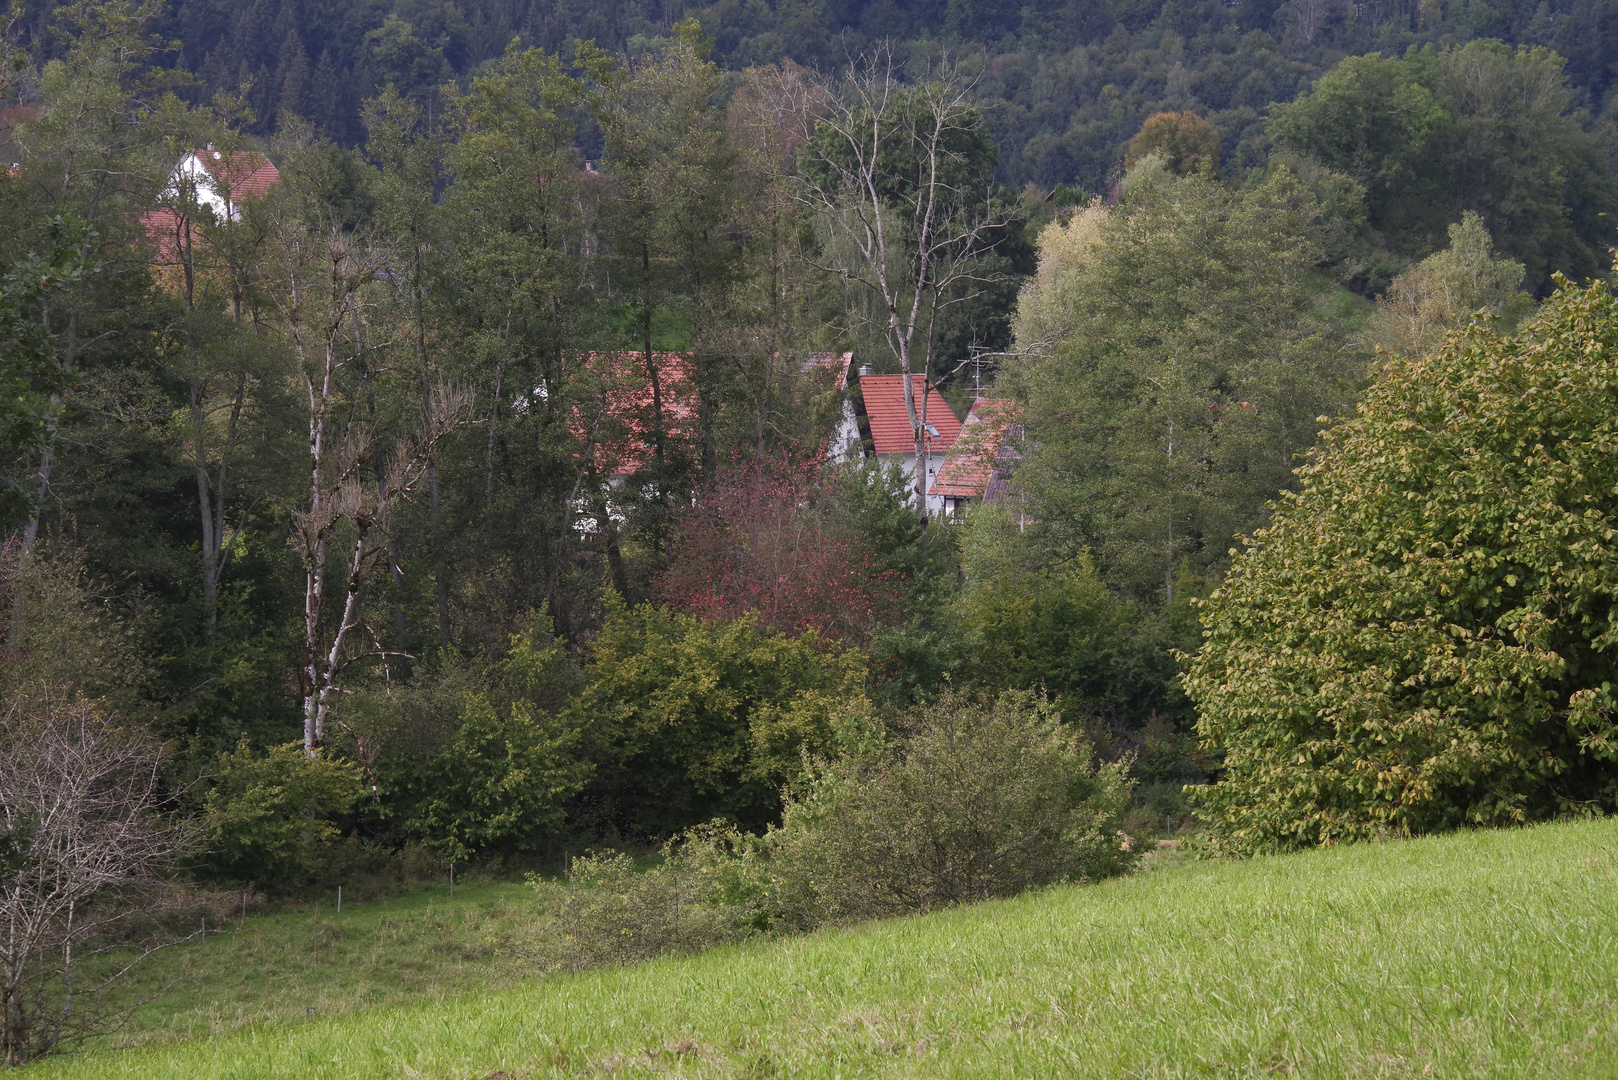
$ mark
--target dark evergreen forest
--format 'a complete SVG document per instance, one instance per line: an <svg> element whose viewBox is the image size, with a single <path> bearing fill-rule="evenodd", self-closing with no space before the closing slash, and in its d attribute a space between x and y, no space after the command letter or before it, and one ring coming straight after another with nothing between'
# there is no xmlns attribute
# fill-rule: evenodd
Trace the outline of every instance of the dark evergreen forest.
<svg viewBox="0 0 1618 1080"><path fill-rule="evenodd" d="M1600 0L1442 3L1293 0L1232 3L968 0L800 2L793 0L714 3L557 0L357 0L166 0L152 30L177 46L152 60L197 78L187 93L202 102L221 92L241 95L252 112L247 129L267 136L286 112L310 117L322 134L347 147L364 141L361 105L385 83L425 101L433 87L475 74L505 51L512 39L569 58L577 40L627 55L655 47L682 18L694 17L713 41L713 58L729 72L788 59L830 73L878 40L895 41L906 57L923 63L946 52L962 61L1000 149L999 180L1009 185L1069 186L1096 193L1117 177L1125 143L1154 112L1194 109L1219 130L1224 168L1243 170L1262 164L1271 145L1263 124L1268 104L1290 100L1343 57L1375 51L1394 56L1421 45L1459 45L1481 37L1549 48L1563 57L1575 104L1599 124L1608 149L1618 152L1608 109L1618 55L1618 5ZM55 0L28 0L23 31L49 57L67 46L50 35ZM600 154L599 136L584 131L585 152Z"/></svg>

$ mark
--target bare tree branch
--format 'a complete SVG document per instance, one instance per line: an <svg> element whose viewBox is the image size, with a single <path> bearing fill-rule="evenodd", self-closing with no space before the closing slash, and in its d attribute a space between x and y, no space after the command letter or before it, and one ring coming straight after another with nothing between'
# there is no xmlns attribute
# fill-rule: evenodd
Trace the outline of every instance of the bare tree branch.
<svg viewBox="0 0 1618 1080"><path fill-rule="evenodd" d="M140 729L121 724L92 701L66 697L48 686L33 695L18 694L0 719L0 1049L7 1065L19 1065L66 1042L99 1031L109 1018L102 995L123 974L162 943L137 946L134 959L107 973L86 977L82 964L120 939L123 927L147 908L146 899L186 844L186 835L169 814L158 771L160 756L155 742Z"/></svg>
<svg viewBox="0 0 1618 1080"><path fill-rule="evenodd" d="M979 295L979 290L960 295L962 284L997 282L999 275L981 271L981 257L1010 218L985 191L967 190L957 177L971 173L959 148L959 136L975 132L982 122L971 100L973 86L944 61L922 81L904 85L893 52L885 45L856 59L839 96L811 120L803 138L811 163L797 188L797 197L817 214L828 234L827 254L813 265L865 290L881 312L862 321L882 334L904 375L904 399L916 446L915 495L918 510L927 515L927 394L916 400L914 374L921 374L923 387L932 384L934 326L941 310ZM899 172L903 161L914 171Z"/></svg>

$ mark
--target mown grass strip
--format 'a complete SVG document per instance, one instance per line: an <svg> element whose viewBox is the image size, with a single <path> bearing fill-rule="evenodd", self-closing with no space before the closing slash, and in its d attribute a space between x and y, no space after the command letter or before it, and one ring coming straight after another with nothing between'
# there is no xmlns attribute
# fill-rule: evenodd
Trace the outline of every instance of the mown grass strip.
<svg viewBox="0 0 1618 1080"><path fill-rule="evenodd" d="M489 1075L1031 1077L1040 1076L1609 1077L1618 1073L1618 823L1594 822L1326 850L1286 858L1179 866L1095 887L1063 888L1004 902L614 970L540 980L512 989L141 1050L43 1063L41 1077L484 1077Z"/></svg>

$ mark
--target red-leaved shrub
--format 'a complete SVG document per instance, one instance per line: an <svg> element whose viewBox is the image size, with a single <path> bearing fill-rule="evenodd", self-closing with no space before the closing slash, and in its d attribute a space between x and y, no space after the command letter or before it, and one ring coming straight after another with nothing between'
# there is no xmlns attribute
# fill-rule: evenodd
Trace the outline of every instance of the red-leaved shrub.
<svg viewBox="0 0 1618 1080"><path fill-rule="evenodd" d="M721 468L678 523L672 563L657 581L654 599L673 608L723 620L753 611L763 624L794 634L811 629L830 639L863 640L893 610L896 593L890 572L879 567L859 539L839 496L836 471L817 460L785 454L737 458Z"/></svg>

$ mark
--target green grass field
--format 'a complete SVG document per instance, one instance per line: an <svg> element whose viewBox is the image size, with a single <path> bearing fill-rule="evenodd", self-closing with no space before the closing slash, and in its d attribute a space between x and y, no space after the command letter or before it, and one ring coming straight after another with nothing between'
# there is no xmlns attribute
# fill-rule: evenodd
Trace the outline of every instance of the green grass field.
<svg viewBox="0 0 1618 1080"><path fill-rule="evenodd" d="M251 1025L270 1025L469 992L514 987L534 973L535 956L551 929L530 888L519 883L462 884L452 900L445 885L420 887L401 898L374 904L348 904L340 916L330 900L309 911L253 917L239 933L235 928L159 953L138 967L118 991L122 1005L155 997L153 1004L134 1010L130 1024L115 1037L123 1044L217 1035Z"/></svg>
<svg viewBox="0 0 1618 1080"><path fill-rule="evenodd" d="M1618 1075L1618 822L1594 822L1345 848L1239 863L1178 862L1100 886L1055 889L1014 900L612 970L521 980L522 894L509 886L460 893L455 909L434 895L342 915L285 916L196 950L219 950L214 959L192 961L196 983L154 1007L143 1028L201 1032L261 1015L268 1023L210 1037L44 1062L30 1069L38 1077L417 1077L564 1076L815 1077L1301 1076L1314 1077L1610 1077ZM275 974L248 956L272 954L277 940L318 948L324 934L334 945ZM427 942L470 951L481 935L504 943L433 961ZM380 1000L445 991L430 1001L363 1008L381 985ZM303 996L321 996L327 1011L288 1022ZM389 933L418 970L388 963Z"/></svg>

